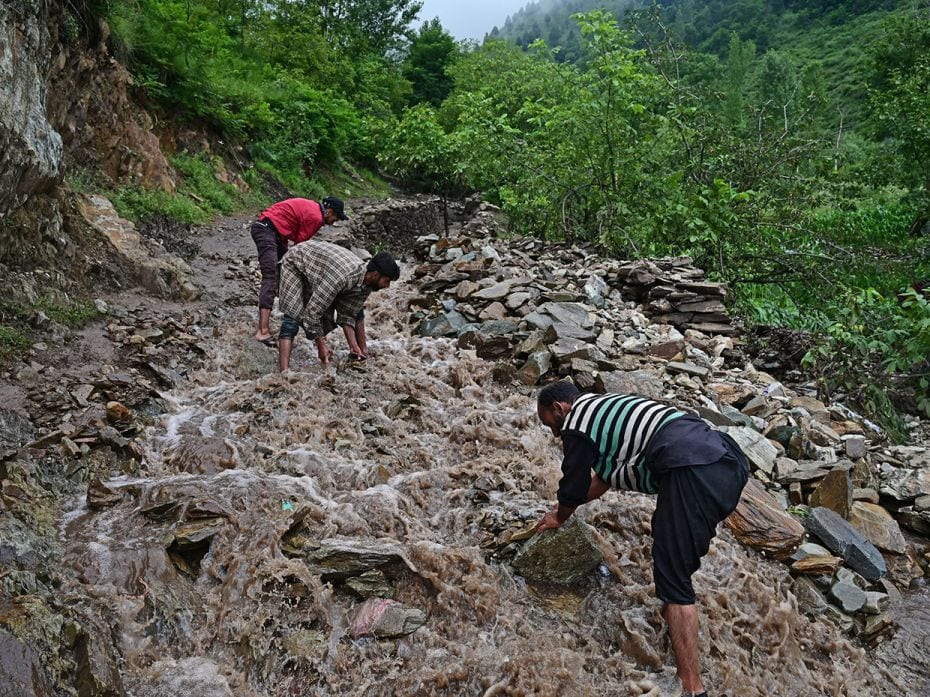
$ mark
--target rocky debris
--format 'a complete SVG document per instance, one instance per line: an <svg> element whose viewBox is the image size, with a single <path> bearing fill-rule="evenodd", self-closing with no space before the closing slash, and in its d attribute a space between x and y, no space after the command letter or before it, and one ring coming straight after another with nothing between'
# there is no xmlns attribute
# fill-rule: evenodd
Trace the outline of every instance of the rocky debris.
<svg viewBox="0 0 930 697"><path fill-rule="evenodd" d="M439 198L434 196L419 196L409 199L391 199L375 202L371 202L356 210L349 210L350 219L347 224L336 227L344 227L352 237L354 243L345 246L357 246L367 248L385 248L398 257L414 250L417 238L428 235L442 235L445 228L443 218L442 204Z"/></svg>
<svg viewBox="0 0 930 697"><path fill-rule="evenodd" d="M749 459L754 479L727 525L744 543L792 566L793 573L823 584L821 596L830 616L850 631L866 633L890 624L865 618L861 609L852 618L828 601L831 580L849 564L874 582L885 573L885 560L863 535L874 538L892 561L891 580L903 584L922 574L913 545L903 540L896 524L930 537L930 497L930 458L925 447L890 446L881 428L842 404L826 404L815 397L812 384L790 388L746 360L738 333L725 311L726 288L708 281L686 258L624 262L604 256L591 247L546 244L531 238L498 239L494 220L484 226L456 227L448 236L433 234L418 239L420 264L411 274L419 292L410 305L409 321L421 336L453 338L461 349L495 362L493 379L530 387L566 377L584 391L636 393L693 411L735 439ZM804 521L811 508L830 511L866 544L794 559L791 554L805 539ZM503 558L514 545L503 539L508 529L499 520L486 546ZM884 510L888 518L858 502ZM887 511L880 503L895 502Z"/></svg>
<svg viewBox="0 0 930 697"><path fill-rule="evenodd" d="M402 546L385 541L376 545L349 539L336 539L318 540L311 536L304 521L309 512L309 508L296 513L290 527L281 540L282 551L291 558L302 558L312 572L319 575L324 582L351 582L350 587L358 593L387 597L391 592L382 584L408 574L416 574L416 569L407 559Z"/></svg>
<svg viewBox="0 0 930 697"><path fill-rule="evenodd" d="M542 581L565 585L570 585L581 580L601 563L602 555L593 538L588 526L577 517L573 517L558 529L537 534L525 543L512 562L515 570L526 578L535 581Z"/></svg>
<svg viewBox="0 0 930 697"><path fill-rule="evenodd" d="M153 244L146 245L132 222L119 217L108 200L97 194L83 197L80 207L81 214L87 223L105 238L117 256L122 271L128 271L135 282L157 297L191 300L198 296L200 290L190 281L191 268L179 258L164 252L153 256L151 248Z"/></svg>

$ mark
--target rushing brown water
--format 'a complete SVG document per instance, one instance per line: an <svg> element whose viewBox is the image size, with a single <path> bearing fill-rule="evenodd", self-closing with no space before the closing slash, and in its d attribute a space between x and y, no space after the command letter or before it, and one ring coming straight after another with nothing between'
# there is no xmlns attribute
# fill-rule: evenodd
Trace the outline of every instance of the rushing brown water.
<svg viewBox="0 0 930 697"><path fill-rule="evenodd" d="M376 357L363 366L324 372L316 361L311 342L298 338L291 374L272 374L276 353L250 345L253 320L242 311L229 317L209 364L180 390L164 396L170 409L148 435L148 453L138 473L108 483L126 493L121 504L95 513L76 500L63 518L64 564L74 570L66 595L109 626L123 658L122 679L128 693L137 697L259 695L677 695L673 659L652 587L648 531L653 502L648 496L612 493L579 512L595 529L606 562L585 587L569 592L530 586L492 555L495 534L536 520L551 504L559 476L559 447L535 419L534 394L491 382L491 366L444 340L411 338L405 320L410 291L401 286L372 297L368 324ZM829 621L810 620L798 611L785 566L763 560L721 532L695 579L700 601L702 657L709 694L737 697L832 695L926 695L927 647L918 644L878 659L847 641ZM362 601L343 587L327 585L301 561L282 554L281 541L299 510L312 537L399 546L416 573L395 584L395 600L426 612L426 624L402 640L350 639L350 611ZM207 520L207 545L191 534L187 553L168 554L184 524ZM887 670L904 656L913 673Z"/></svg>

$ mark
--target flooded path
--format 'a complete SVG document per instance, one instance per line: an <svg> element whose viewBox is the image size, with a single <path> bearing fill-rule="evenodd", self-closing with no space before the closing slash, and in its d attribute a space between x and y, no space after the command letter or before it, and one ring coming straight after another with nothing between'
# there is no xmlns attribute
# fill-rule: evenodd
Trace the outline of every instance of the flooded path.
<svg viewBox="0 0 930 697"><path fill-rule="evenodd" d="M606 561L585 585L568 593L529 585L497 556L501 535L537 520L551 504L560 474L558 445L536 421L533 390L494 383L491 364L443 339L413 338L406 317L417 288L401 283L370 299L366 317L374 359L328 372L319 368L311 342L298 337L290 374L273 373L277 353L252 342L252 308L233 308L221 321L202 366L175 390L162 395L167 410L145 434L145 456L137 472L105 482L117 503L95 511L76 499L64 510L60 527L69 584L61 592L111 632L122 658L121 681L133 697L300 695L676 695L674 665L651 579L649 524L653 503L650 497L614 492L578 512L593 526ZM701 618L701 651L709 694L745 697L833 695L926 695L927 656L926 633L870 654L846 640L832 623L799 614L786 568L747 550L723 531L696 576ZM364 594L337 573L323 573L308 559L331 545L353 546L392 557L373 576L396 602L421 613L425 621L416 631L390 640L356 635ZM920 592L899 609L901 616L927 615L930 599ZM347 352L341 336L334 341L338 356Z"/></svg>

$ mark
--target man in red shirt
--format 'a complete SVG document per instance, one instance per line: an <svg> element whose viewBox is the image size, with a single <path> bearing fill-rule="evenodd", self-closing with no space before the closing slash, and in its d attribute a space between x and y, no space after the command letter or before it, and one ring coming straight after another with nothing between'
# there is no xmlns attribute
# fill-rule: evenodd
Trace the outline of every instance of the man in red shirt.
<svg viewBox="0 0 930 697"><path fill-rule="evenodd" d="M274 300L278 290L277 267L288 248L288 244L296 245L309 239L325 224L332 225L337 220L347 220L343 201L330 195L320 203L305 198L292 198L274 204L263 211L251 227L251 235L256 245L262 278L259 296L259 324L254 338L271 347L277 345L270 331L270 318Z"/></svg>

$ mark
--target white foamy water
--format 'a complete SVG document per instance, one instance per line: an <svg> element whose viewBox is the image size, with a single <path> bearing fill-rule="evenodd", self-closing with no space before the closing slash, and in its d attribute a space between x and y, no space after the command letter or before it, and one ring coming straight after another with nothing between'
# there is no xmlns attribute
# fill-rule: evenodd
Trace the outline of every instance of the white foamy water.
<svg viewBox="0 0 930 697"><path fill-rule="evenodd" d="M534 391L494 384L490 364L456 348L453 341L409 337L405 309L409 294L402 286L372 297L367 323L375 356L363 365L322 372L310 341L298 337L291 373L275 374L276 354L250 342L253 319L245 314L231 316L203 369L166 400L170 410L146 436L147 454L138 477L110 482L125 493L122 503L97 513L77 506L64 518L65 564L76 572L67 593L114 627L126 689L139 697L183 694L218 695L676 695L673 658L652 586L649 525L653 502L648 496L614 493L578 511L593 528L605 559L601 572L577 589L539 588L525 582L496 557L498 534L534 521L551 506L559 477L559 447L535 418ZM694 579L700 602L702 659L709 693L743 697L832 695L927 694L915 681L890 674L876 658L847 641L830 622L799 613L786 568L745 549L723 531ZM412 571L392 580L395 600L426 613L426 623L413 634L395 640L351 639L347 628L361 598L341 582L326 583L302 559L285 555L281 542L299 513L310 541L338 539L382 549L400 547ZM178 540L184 525L211 525L208 545L187 556Z"/></svg>

